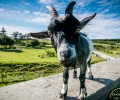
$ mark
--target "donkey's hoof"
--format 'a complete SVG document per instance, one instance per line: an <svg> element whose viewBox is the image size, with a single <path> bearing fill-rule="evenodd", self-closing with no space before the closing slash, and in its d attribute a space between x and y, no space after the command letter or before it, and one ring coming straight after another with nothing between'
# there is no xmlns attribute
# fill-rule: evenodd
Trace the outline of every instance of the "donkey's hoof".
<svg viewBox="0 0 120 100"><path fill-rule="evenodd" d="M93 75L89 76L90 81L91 80L95 79L94 78Z"/></svg>
<svg viewBox="0 0 120 100"><path fill-rule="evenodd" d="M85 100L85 99L87 95L87 93L83 94L80 94L79 99L81 100Z"/></svg>
<svg viewBox="0 0 120 100"><path fill-rule="evenodd" d="M79 98L80 100L84 100L86 98L87 94L86 89L84 88L82 89L81 90L81 94L80 92Z"/></svg>
<svg viewBox="0 0 120 100"><path fill-rule="evenodd" d="M61 98L66 99L67 95L66 93L64 94L60 93L59 96Z"/></svg>

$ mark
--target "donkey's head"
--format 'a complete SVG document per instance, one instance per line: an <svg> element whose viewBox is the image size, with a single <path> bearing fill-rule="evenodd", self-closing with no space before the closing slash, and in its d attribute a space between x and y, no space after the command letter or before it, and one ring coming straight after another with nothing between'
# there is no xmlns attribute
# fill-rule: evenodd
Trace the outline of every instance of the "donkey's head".
<svg viewBox="0 0 120 100"><path fill-rule="evenodd" d="M76 50L75 46L76 42L77 41L79 36L79 32L91 19L95 17L96 13L91 16L86 18L81 21L77 20L72 14L73 10L73 8L76 2L74 1L70 3L67 7L65 11L65 14L63 16L59 16L57 12L53 7L49 6L47 6L47 8L50 12L52 17L50 24L48 26L48 30L43 32L35 33L31 33L31 36L38 38L46 38L50 37L54 47L57 53L58 57L58 58L62 64L66 65L70 64L75 60L76 56Z"/></svg>

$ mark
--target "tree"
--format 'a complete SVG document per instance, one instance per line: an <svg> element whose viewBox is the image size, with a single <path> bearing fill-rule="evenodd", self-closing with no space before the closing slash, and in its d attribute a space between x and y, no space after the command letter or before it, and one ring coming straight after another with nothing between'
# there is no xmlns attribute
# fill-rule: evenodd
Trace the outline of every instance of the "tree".
<svg viewBox="0 0 120 100"><path fill-rule="evenodd" d="M14 44L14 40L6 35L6 31L4 27L3 27L1 31L0 30L1 33L0 38L0 42L1 48L3 45L5 49L6 48L8 44L9 48L10 47Z"/></svg>
<svg viewBox="0 0 120 100"><path fill-rule="evenodd" d="M31 46L34 46L32 47L37 46L40 44L38 40L37 39L33 39L31 42Z"/></svg>
<svg viewBox="0 0 120 100"><path fill-rule="evenodd" d="M28 40L31 39L31 35L28 33L24 34L26 35L26 39Z"/></svg>
<svg viewBox="0 0 120 100"><path fill-rule="evenodd" d="M3 33L0 37L0 45L5 47L3 48L6 48L6 35L4 34Z"/></svg>
<svg viewBox="0 0 120 100"><path fill-rule="evenodd" d="M4 48L5 50L8 44L10 48L14 43L14 40L4 34L0 36L0 45L5 47Z"/></svg>
<svg viewBox="0 0 120 100"><path fill-rule="evenodd" d="M18 39L20 39L21 40L23 36L22 33L19 32L18 35Z"/></svg>
<svg viewBox="0 0 120 100"><path fill-rule="evenodd" d="M4 26L0 32L1 32L1 35L6 34L5 32L7 31L5 29Z"/></svg>
<svg viewBox="0 0 120 100"><path fill-rule="evenodd" d="M13 39L9 37L7 37L6 44L7 45L8 45L10 49L13 44L14 46L14 42L15 43Z"/></svg>
<svg viewBox="0 0 120 100"><path fill-rule="evenodd" d="M17 41L19 33L20 32L15 31L17 32L13 32L13 34L11 34L14 38L16 41Z"/></svg>
<svg viewBox="0 0 120 100"><path fill-rule="evenodd" d="M20 40L25 39L25 35L23 35L22 32L20 38L19 36Z"/></svg>

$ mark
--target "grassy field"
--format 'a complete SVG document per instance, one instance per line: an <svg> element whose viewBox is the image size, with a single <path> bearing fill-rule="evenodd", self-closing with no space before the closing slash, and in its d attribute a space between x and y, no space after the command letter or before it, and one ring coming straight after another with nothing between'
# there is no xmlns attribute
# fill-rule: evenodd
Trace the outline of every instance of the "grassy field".
<svg viewBox="0 0 120 100"><path fill-rule="evenodd" d="M53 48L42 48L40 49L23 49L19 50L21 49L16 50L18 49L13 50L15 49L0 50L0 63L5 64L24 64L29 63L27 64L31 63L35 63L50 62L54 62L59 63L58 59L57 58L56 54ZM49 57L47 54L48 51L54 52L55 56L53 57ZM102 59L100 58L95 58L95 56L93 56L92 63L95 61L98 61Z"/></svg>
<svg viewBox="0 0 120 100"><path fill-rule="evenodd" d="M95 47L96 45L95 49L100 52L110 56L115 57L115 58L120 57L120 46L112 45L106 44L94 43Z"/></svg>
<svg viewBox="0 0 120 100"><path fill-rule="evenodd" d="M115 58L120 57L120 39L100 39L96 40L92 40L94 41L94 45L95 49L110 56L115 57Z"/></svg>
<svg viewBox="0 0 120 100"><path fill-rule="evenodd" d="M5 50L1 49L0 52L0 71L1 75L0 80L0 87L16 83L33 79L41 77L44 77L50 75L56 74L62 72L62 68L59 62L55 53L54 49L48 46L49 47L44 47L40 49L7 49ZM99 62L105 60L101 58L96 58L94 54L92 57L92 64L95 63ZM50 52L54 54L53 56L49 56L48 53Z"/></svg>
<svg viewBox="0 0 120 100"><path fill-rule="evenodd" d="M18 63L33 63L44 62L44 61L48 62L52 62L57 61L56 57L49 58L46 53L48 51L53 51L54 52L53 48L44 48L40 49L20 49L16 50L12 49L4 50L0 50L0 62L3 63L15 63L13 64ZM45 56L42 58L40 57Z"/></svg>

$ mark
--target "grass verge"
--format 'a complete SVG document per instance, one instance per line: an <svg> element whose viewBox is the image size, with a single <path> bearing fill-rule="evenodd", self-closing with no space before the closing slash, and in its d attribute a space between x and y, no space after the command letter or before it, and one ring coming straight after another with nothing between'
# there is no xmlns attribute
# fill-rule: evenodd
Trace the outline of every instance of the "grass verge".
<svg viewBox="0 0 120 100"><path fill-rule="evenodd" d="M41 77L43 77L56 74L62 72L62 67L59 62L56 56L56 55L53 57L47 57L46 54L45 50L48 50L48 49L44 48L42 49L28 49L16 50L18 51L14 50L0 51L0 87L9 85L25 81ZM95 57L95 55L93 55L92 58L92 64L97 63L103 61L104 61L104 59ZM48 48L52 51L54 49L52 48ZM17 52L20 51L19 53ZM41 57L42 54L42 59Z"/></svg>

